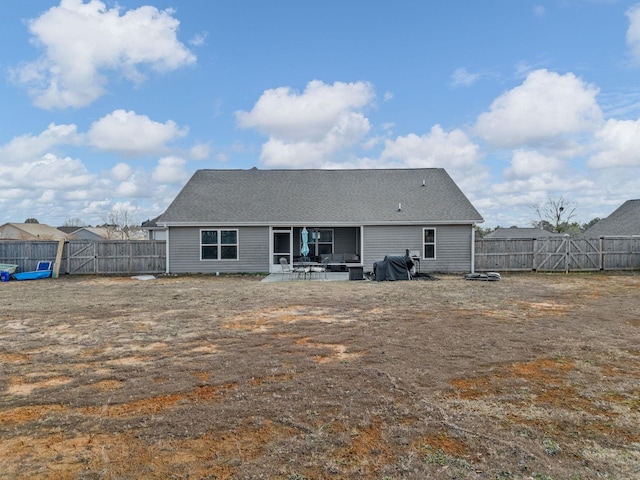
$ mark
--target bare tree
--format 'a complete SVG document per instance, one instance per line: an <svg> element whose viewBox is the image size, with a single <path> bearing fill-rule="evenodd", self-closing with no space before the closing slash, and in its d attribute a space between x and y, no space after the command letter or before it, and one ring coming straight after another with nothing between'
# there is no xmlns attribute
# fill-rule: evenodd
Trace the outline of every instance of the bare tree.
<svg viewBox="0 0 640 480"><path fill-rule="evenodd" d="M65 227L81 227L85 226L85 224L80 218L74 217L66 220L63 225Z"/></svg>
<svg viewBox="0 0 640 480"><path fill-rule="evenodd" d="M124 240L134 238L140 233L140 225L135 222L132 212L125 208L114 208L107 216L103 218L104 223L103 228L105 228L109 239L120 239Z"/></svg>
<svg viewBox="0 0 640 480"><path fill-rule="evenodd" d="M548 198L544 205L536 204L532 206L539 220L532 222L533 227L542 228L549 231L559 233L564 233L569 231L570 224L570 220L575 217L576 207L571 205L562 195L558 198Z"/></svg>

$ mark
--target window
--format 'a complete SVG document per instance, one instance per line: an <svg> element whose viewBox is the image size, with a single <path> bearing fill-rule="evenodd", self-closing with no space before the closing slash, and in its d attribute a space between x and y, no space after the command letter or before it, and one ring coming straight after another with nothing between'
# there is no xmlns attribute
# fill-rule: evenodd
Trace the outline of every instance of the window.
<svg viewBox="0 0 640 480"><path fill-rule="evenodd" d="M238 230L201 230L201 260L238 260Z"/></svg>
<svg viewBox="0 0 640 480"><path fill-rule="evenodd" d="M436 259L436 230L433 228L424 228L423 231L423 258L428 259Z"/></svg>
<svg viewBox="0 0 640 480"><path fill-rule="evenodd" d="M316 250L315 255L320 256L333 253L333 229L316 229L311 232L311 243L315 244ZM311 244L310 247L314 247Z"/></svg>

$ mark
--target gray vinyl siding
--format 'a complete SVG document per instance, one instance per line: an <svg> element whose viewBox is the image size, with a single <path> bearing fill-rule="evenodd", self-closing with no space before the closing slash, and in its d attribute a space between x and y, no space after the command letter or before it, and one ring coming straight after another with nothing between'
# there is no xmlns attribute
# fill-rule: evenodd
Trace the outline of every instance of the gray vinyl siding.
<svg viewBox="0 0 640 480"><path fill-rule="evenodd" d="M169 252L168 259L170 273L265 273L269 271L269 227L219 227L211 225L205 228L214 229L238 230L238 237L239 249L238 260L200 260L200 232L203 227L170 227L169 232Z"/></svg>
<svg viewBox="0 0 640 480"><path fill-rule="evenodd" d="M436 228L436 259L421 259L420 271L424 273L429 272L469 272L471 268L471 225L416 225L414 226L365 226L363 235L364 241L363 263L365 271L369 272L373 270L373 263L382 259L386 256L404 255L407 249L423 252L423 228Z"/></svg>

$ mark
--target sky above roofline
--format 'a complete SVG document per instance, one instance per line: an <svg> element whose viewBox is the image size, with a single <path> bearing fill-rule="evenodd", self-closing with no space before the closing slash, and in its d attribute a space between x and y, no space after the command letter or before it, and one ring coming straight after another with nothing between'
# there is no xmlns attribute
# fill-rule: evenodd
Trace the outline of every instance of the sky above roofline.
<svg viewBox="0 0 640 480"><path fill-rule="evenodd" d="M32 0L5 4L0 27L4 48L1 55L3 108L0 117L0 224L34 218L56 226L72 220L91 225L102 223L113 210L126 210L141 222L162 213L196 169L301 168L444 168L485 219L484 227L529 226L536 218L533 206L561 196L576 207L576 222L607 216L626 200L640 196L640 2L618 0L472 1L429 2L409 0L394 3L379 1L276 2L136 1Z"/></svg>

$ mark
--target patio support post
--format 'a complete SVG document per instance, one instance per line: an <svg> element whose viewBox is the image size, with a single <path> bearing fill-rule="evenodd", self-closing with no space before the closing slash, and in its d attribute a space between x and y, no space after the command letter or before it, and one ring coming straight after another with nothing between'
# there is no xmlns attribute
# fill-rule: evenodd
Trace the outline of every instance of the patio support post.
<svg viewBox="0 0 640 480"><path fill-rule="evenodd" d="M165 260L166 264L165 266L166 274L170 274L170 228L165 225L166 230L165 249Z"/></svg>

